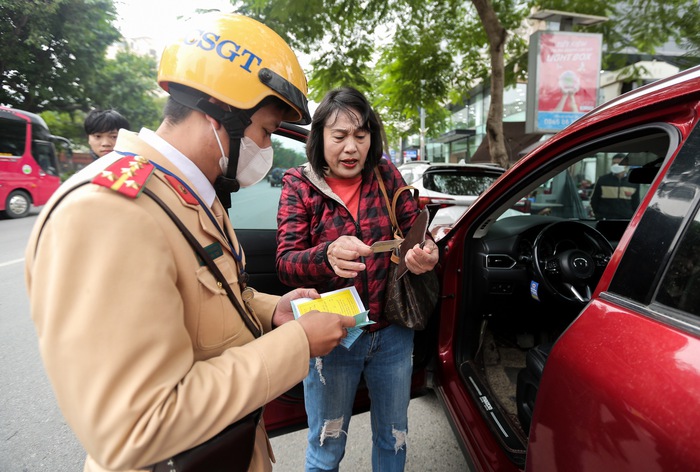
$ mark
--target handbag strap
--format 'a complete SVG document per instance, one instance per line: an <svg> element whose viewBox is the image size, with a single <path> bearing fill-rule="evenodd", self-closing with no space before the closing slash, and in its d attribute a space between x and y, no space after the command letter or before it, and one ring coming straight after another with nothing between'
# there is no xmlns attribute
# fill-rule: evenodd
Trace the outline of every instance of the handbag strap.
<svg viewBox="0 0 700 472"><path fill-rule="evenodd" d="M198 256L205 262L212 273L215 277L219 286L223 288L226 292L235 309L239 312L246 326L256 338L261 337L261 332L250 318L248 312L242 307L225 278L216 264L211 257L194 236L168 206L148 188L144 188L143 193L155 201L165 212L175 224Z"/></svg>
<svg viewBox="0 0 700 472"><path fill-rule="evenodd" d="M388 197L387 191L380 173L377 167L375 167L374 171L377 178L380 189L384 197L386 205L392 225L395 237L403 238L403 234L397 220L396 213L396 204L401 193L406 190L414 190L414 199L417 195L418 191L415 187L407 185L399 188L395 193L391 202Z"/></svg>

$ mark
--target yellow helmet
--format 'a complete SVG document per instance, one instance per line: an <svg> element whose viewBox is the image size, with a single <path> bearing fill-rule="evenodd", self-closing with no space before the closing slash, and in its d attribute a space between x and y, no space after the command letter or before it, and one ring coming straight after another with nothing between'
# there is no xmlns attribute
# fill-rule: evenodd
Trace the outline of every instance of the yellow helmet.
<svg viewBox="0 0 700 472"><path fill-rule="evenodd" d="M280 36L264 24L245 16L229 13L208 13L192 19L187 23L180 40L167 46L163 52L158 69L158 83L166 91L172 92L169 84L181 84L213 97L240 110L252 109L268 96L275 96L287 103L292 110L284 121L306 124L310 123L307 98L307 83L305 75L294 52Z"/></svg>

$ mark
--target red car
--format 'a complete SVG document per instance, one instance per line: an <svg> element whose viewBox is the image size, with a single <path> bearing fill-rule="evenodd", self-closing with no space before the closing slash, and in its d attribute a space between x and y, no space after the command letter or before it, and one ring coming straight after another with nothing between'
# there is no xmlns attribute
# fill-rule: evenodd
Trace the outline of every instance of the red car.
<svg viewBox="0 0 700 472"><path fill-rule="evenodd" d="M477 199L441 241L440 301L430 327L416 336L414 393L418 394L432 387L439 396L469 463L474 471L700 471L700 449L695 441L700 430L700 214L700 67L623 95L590 112L518 162ZM261 289L284 291L274 275L274 227L264 227L258 212L248 229L235 203L258 197L254 186L234 195L232 218L246 252L254 286ZM273 434L306 424L300 387L272 403L265 412L266 423ZM606 175L617 175L617 193L609 176L598 184L605 204L628 208L628 216L601 218L603 211L581 196L581 182L597 182ZM303 140L305 130L285 127L280 133ZM358 412L368 405L363 390L358 395Z"/></svg>

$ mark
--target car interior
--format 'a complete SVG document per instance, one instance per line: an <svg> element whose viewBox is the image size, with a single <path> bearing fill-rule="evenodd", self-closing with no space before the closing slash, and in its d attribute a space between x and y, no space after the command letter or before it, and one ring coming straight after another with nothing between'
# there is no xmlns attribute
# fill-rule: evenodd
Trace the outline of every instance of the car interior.
<svg viewBox="0 0 700 472"><path fill-rule="evenodd" d="M511 460L518 465L524 465L527 440L539 382L549 353L558 337L577 316L589 300L616 246L629 225L630 219L598 219L591 208L592 189L600 176L610 172L613 157L625 156L621 164L627 167L627 194L633 187L642 201L660 167L676 147L678 133L674 128L660 124L640 128L582 145L550 160L527 181L520 182L498 198L487 213L480 214L465 238L464 280L458 341L455 351L464 386L482 408L482 414Z"/></svg>

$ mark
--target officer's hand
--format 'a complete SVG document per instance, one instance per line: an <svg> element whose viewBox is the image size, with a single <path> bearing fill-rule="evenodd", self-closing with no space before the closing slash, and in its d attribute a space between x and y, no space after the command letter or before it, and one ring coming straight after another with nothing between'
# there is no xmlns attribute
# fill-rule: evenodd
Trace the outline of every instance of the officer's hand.
<svg viewBox="0 0 700 472"><path fill-rule="evenodd" d="M323 356L327 354L340 343L340 342L347 334L347 328L355 326L355 321L354 317L344 316L334 313L311 311L302 316L297 320L302 326L306 334L308 339L311 357Z"/></svg>
<svg viewBox="0 0 700 472"><path fill-rule="evenodd" d="M314 299L321 298L316 289L299 288L287 293L280 298L272 318L272 326L277 327L287 322L295 320L291 306L291 301L300 298L309 298Z"/></svg>

